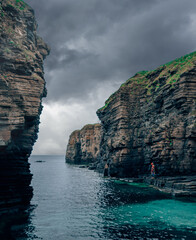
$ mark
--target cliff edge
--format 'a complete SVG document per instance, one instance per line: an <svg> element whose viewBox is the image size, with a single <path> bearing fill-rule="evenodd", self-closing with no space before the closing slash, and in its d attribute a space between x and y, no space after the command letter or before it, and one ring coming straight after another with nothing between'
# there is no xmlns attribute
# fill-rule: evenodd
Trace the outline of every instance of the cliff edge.
<svg viewBox="0 0 196 240"><path fill-rule="evenodd" d="M100 149L100 165L107 168L108 175L115 177L136 177L140 175L150 173L149 167L151 162L154 162L156 169L156 174L162 176L190 175L196 173L196 51L185 56L163 65L153 71L142 71L126 81L105 103L103 107L96 112L101 122L103 131L102 133Z"/></svg>
<svg viewBox="0 0 196 240"><path fill-rule="evenodd" d="M0 3L0 213L8 207L13 207L29 203L32 196L32 188L30 185L32 177L29 168L28 158L31 153L33 145L37 138L39 119L42 108L42 98L46 96L46 92L43 68L43 60L49 54L49 50L47 46L43 41L36 33L37 25L32 8L21 0L1 0Z"/></svg>

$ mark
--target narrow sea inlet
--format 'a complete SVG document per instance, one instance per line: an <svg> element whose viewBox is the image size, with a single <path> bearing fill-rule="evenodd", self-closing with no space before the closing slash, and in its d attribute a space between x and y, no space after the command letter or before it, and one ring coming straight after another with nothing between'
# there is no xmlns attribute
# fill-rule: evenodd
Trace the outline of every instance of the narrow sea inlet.
<svg viewBox="0 0 196 240"><path fill-rule="evenodd" d="M124 184L119 181L112 181L108 178L104 178L95 172L75 166L66 164L63 156L32 156L30 160L33 177L32 185L34 189L34 196L31 203L32 204L29 218L21 228L17 227L13 229L15 235L17 239L72 240L84 240L105 239L109 240L128 239L152 240L165 239L171 239L192 240L196 239L196 219L193 217L196 212L196 203L192 202L187 199L179 200L171 198L171 197L142 184Z"/></svg>

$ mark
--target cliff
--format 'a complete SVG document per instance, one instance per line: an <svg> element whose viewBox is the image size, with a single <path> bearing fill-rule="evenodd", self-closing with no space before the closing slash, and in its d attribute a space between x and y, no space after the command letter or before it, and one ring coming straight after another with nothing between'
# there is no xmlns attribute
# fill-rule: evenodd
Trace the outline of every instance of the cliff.
<svg viewBox="0 0 196 240"><path fill-rule="evenodd" d="M109 175L119 177L134 177L144 174L149 174L149 170L150 162L154 162L157 169L157 174L170 176L195 174L196 170L196 73L196 51L188 55L161 66L153 71L143 71L138 73L127 81L105 102L105 106L98 110L97 114L101 122L103 130L100 148L100 162L99 166L106 166Z"/></svg>
<svg viewBox="0 0 196 240"><path fill-rule="evenodd" d="M83 164L87 163L96 162L98 157L100 141L101 137L101 125L99 124L91 124L84 126L81 130L77 130L73 132L70 136L68 146L67 144L66 158L66 162L68 163L79 164Z"/></svg>
<svg viewBox="0 0 196 240"><path fill-rule="evenodd" d="M33 10L25 3L21 0L1 0L0 3L0 214L9 207L15 207L29 203L32 196L32 188L30 185L32 176L29 169L28 157L30 156L33 145L37 138L39 119L42 108L42 98L46 96L46 92L43 69L43 60L49 52L48 47L36 33L37 25L35 19Z"/></svg>

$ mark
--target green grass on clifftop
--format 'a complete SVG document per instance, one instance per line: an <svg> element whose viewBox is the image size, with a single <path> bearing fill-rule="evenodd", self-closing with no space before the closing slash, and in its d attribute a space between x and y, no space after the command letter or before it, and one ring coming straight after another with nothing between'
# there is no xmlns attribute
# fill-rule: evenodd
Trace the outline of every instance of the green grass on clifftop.
<svg viewBox="0 0 196 240"><path fill-rule="evenodd" d="M170 84L172 88L174 84L178 82L182 75L183 74L189 71L195 66L196 62L196 51L191 53L174 60L160 66L156 69L152 71L141 71L137 73L132 77L128 79L125 83L122 84L120 88L107 99L104 106L97 111L100 111L106 109L107 107L112 101L115 97L116 92L117 92L122 88L128 86L132 87L137 85L143 88L146 88L147 92L147 95L151 95L153 91L154 92L158 91L160 87L160 79L164 79L165 80L165 84Z"/></svg>
<svg viewBox="0 0 196 240"><path fill-rule="evenodd" d="M6 0L4 1L8 4L7 5L13 8L15 8L21 10L25 10L26 6L29 6L22 0Z"/></svg>

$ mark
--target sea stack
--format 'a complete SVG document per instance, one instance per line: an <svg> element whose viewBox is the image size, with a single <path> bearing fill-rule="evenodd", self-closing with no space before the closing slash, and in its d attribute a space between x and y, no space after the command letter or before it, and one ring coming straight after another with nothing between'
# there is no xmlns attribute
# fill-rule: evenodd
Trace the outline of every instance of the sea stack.
<svg viewBox="0 0 196 240"><path fill-rule="evenodd" d="M39 119L42 109L42 98L46 96L46 92L43 68L43 60L49 53L49 48L36 33L37 25L32 8L22 1L9 0L4 0L0 2L0 101L0 191L0 214L8 209L28 204L32 196L32 187L30 186L32 174L30 173L28 159L31 153L33 145L37 138Z"/></svg>
<svg viewBox="0 0 196 240"><path fill-rule="evenodd" d="M85 164L95 162L98 160L98 156L99 152L101 135L101 125L97 123L98 124L89 124L84 126L81 130L77 130L73 132L70 136L69 141L67 148L66 155L66 161L67 163L78 164Z"/></svg>

